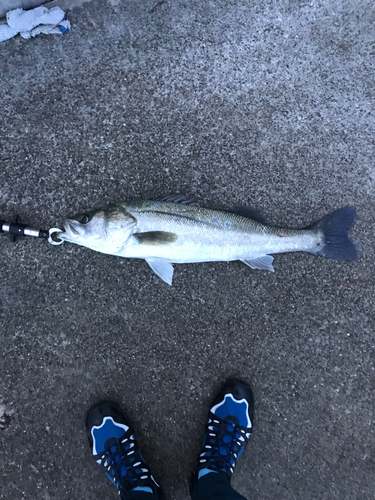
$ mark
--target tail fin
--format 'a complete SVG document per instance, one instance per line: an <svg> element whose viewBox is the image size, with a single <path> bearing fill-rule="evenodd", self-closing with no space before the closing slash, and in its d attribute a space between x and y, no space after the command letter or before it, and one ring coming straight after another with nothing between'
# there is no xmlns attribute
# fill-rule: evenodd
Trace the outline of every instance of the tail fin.
<svg viewBox="0 0 375 500"><path fill-rule="evenodd" d="M356 212L355 207L347 206L332 213L313 225L311 229L319 230L323 232L324 236L324 245L322 249L314 253L331 259L343 261L354 261L358 259L356 244L349 238L348 233L353 225Z"/></svg>

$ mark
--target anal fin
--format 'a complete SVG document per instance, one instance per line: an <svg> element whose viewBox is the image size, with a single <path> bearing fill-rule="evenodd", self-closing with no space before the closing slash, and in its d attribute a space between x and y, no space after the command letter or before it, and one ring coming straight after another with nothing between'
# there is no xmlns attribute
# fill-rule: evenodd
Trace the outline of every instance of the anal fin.
<svg viewBox="0 0 375 500"><path fill-rule="evenodd" d="M148 258L150 259L145 259L148 264L155 273L166 283L171 286L173 277L174 270L173 265L169 262L163 259L157 258Z"/></svg>
<svg viewBox="0 0 375 500"><path fill-rule="evenodd" d="M274 269L272 263L274 259L271 255L265 255L254 258L246 259L245 259L241 261L250 267L250 268L255 269L270 270L268 271L274 272Z"/></svg>

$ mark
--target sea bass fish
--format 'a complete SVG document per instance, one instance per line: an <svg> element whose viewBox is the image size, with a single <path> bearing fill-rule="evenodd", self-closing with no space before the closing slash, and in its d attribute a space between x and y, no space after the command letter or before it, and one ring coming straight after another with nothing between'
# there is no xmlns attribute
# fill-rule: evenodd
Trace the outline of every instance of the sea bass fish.
<svg viewBox="0 0 375 500"><path fill-rule="evenodd" d="M64 231L58 235L59 239L87 247L96 251L121 257L145 259L154 272L171 286L173 275L173 263L193 263L215 261L228 261L240 260L253 269L263 269L274 271L272 254L288 252L303 251L337 260L351 261L357 259L356 245L347 235L354 222L355 207L344 207L327 216L320 221L305 229L290 229L268 225L258 211L250 207L240 207L230 211L201 208L196 201L181 195L173 195L158 201L130 201L75 215L65 221Z"/></svg>

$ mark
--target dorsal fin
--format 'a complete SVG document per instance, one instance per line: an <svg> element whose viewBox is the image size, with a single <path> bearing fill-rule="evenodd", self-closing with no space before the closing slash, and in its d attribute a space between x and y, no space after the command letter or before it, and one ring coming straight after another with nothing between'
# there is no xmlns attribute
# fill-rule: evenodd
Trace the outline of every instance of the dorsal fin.
<svg viewBox="0 0 375 500"><path fill-rule="evenodd" d="M199 206L198 200L193 196L188 196L184 195L177 193L179 194L175 194L167 196L160 200L162 202L169 202L181 204L186 205Z"/></svg>
<svg viewBox="0 0 375 500"><path fill-rule="evenodd" d="M244 217L250 218L257 221L262 223L265 224L267 223L265 215L258 209L254 207L248 206L245 206L241 207L236 207L230 210L231 212Z"/></svg>

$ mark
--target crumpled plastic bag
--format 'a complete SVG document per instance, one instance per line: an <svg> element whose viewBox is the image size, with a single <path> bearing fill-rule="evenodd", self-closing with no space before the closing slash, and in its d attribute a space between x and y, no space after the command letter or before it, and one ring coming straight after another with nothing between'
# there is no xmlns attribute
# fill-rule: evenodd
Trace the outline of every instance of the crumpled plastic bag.
<svg viewBox="0 0 375 500"><path fill-rule="evenodd" d="M66 20L65 12L59 7L50 8L50 10L45 7L37 7L37 8L25 11L22 9L17 9L7 12L7 24L0 25L0 42L10 39L19 33L22 37L27 39L35 36L39 34L63 34L71 29L70 21Z"/></svg>

